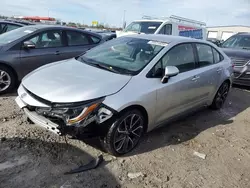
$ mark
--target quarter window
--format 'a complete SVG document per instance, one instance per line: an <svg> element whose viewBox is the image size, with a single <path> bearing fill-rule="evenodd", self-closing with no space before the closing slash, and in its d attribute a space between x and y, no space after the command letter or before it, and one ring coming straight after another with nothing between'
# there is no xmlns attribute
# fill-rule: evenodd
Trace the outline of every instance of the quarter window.
<svg viewBox="0 0 250 188"><path fill-rule="evenodd" d="M218 52L216 52L218 51L213 48L212 50L213 50L214 59L214 63L218 63L222 60L221 57L220 53Z"/></svg>
<svg viewBox="0 0 250 188"><path fill-rule="evenodd" d="M98 44L100 41L100 39L96 37L92 36L90 37L94 44Z"/></svg>
<svg viewBox="0 0 250 188"><path fill-rule="evenodd" d="M63 46L62 41L62 32L60 31L48 31L41 33L35 36L28 40L31 41L36 45L36 48L44 48L59 47Z"/></svg>
<svg viewBox="0 0 250 188"><path fill-rule="evenodd" d="M70 46L74 46L87 45L91 44L90 40L88 36L88 35L78 32L72 31L67 31L68 45Z"/></svg>
<svg viewBox="0 0 250 188"><path fill-rule="evenodd" d="M210 65L214 63L212 48L211 46L204 44L196 44L198 53L199 61L199 66L202 67Z"/></svg>

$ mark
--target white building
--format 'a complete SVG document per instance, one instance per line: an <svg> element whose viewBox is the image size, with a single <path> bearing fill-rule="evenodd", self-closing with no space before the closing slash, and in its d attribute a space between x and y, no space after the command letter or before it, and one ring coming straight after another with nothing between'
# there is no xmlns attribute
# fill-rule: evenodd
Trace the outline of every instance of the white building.
<svg viewBox="0 0 250 188"><path fill-rule="evenodd" d="M249 32L250 34L250 26L233 25L231 26L219 26L211 27L207 27L207 33L208 31L207 38L212 38L220 40L225 40L231 36L237 33L242 32Z"/></svg>

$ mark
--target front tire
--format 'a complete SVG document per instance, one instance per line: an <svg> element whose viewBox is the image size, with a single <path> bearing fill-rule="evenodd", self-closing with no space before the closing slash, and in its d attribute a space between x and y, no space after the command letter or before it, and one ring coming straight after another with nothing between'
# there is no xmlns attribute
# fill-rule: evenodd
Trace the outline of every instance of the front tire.
<svg viewBox="0 0 250 188"><path fill-rule="evenodd" d="M122 114L116 119L114 121L107 132L107 133L102 141L103 143L104 149L109 153L115 156L118 156L123 155L129 152L135 148L137 146L141 139L143 135L145 128L145 119L141 112L138 110L132 110L126 112Z"/></svg>
<svg viewBox="0 0 250 188"><path fill-rule="evenodd" d="M217 110L221 108L222 108L223 105L227 97L229 90L230 85L229 84L228 82L224 82L220 87L215 96L212 104L210 107L215 110Z"/></svg>
<svg viewBox="0 0 250 188"><path fill-rule="evenodd" d="M16 82L15 76L12 70L5 66L1 65L0 66L0 94L8 93L9 92L13 90L15 86Z"/></svg>

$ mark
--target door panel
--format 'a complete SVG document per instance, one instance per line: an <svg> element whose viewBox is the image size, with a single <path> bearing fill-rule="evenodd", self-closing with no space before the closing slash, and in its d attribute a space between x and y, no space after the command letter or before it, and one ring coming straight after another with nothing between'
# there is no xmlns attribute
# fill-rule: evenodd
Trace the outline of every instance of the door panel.
<svg viewBox="0 0 250 188"><path fill-rule="evenodd" d="M179 69L180 73L176 76L169 78L168 83L163 84L159 82L159 87L157 90L157 106L156 123L159 124L163 122L169 118L178 114L186 111L201 104L202 99L204 98L203 94L200 90L200 75L195 75L197 74L196 69L196 65L194 51L192 44L187 43L183 44L180 44L174 47L167 52L162 58L158 64L160 63L165 70L165 66L175 66ZM156 65L155 67L160 67Z"/></svg>
<svg viewBox="0 0 250 188"><path fill-rule="evenodd" d="M92 48L96 46L98 44L94 44L93 40L91 39L90 35L80 32L70 30L66 30L65 33L66 38L67 42L67 48L64 49L62 55L64 59L75 57Z"/></svg>
<svg viewBox="0 0 250 188"><path fill-rule="evenodd" d="M62 36L61 31L48 31L37 34L29 39L28 40L33 42L36 46L36 48L32 49L26 49L22 48L20 54L20 62L22 67L24 67L22 73L23 76L27 74L37 68L46 64L58 61L63 59L62 55L61 54L65 48L63 43L62 40Z"/></svg>
<svg viewBox="0 0 250 188"><path fill-rule="evenodd" d="M210 96L214 94L217 88L220 81L221 73L221 64L217 62L221 61L220 60L220 56L217 51L212 48L211 46L204 44L198 44L197 42L196 46L197 50L199 67L201 67L197 69L197 74L201 75L200 76L200 93L201 91L207 97L205 98L206 102L209 101Z"/></svg>
<svg viewBox="0 0 250 188"><path fill-rule="evenodd" d="M159 124L176 115L184 112L192 108L195 108L196 106L200 106L204 97L205 97L203 93L200 89L200 83L199 78L195 80L194 79L194 75L196 75L196 70L192 70L187 72L181 73L178 75L169 79L168 83L165 84L159 83L159 87L157 90L157 102L156 123Z"/></svg>

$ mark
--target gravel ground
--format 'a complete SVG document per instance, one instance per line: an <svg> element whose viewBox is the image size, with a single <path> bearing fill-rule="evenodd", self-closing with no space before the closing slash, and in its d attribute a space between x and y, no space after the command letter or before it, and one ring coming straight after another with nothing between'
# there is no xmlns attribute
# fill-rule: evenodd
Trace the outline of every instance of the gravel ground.
<svg viewBox="0 0 250 188"><path fill-rule="evenodd" d="M250 188L250 91L246 89L233 88L223 109L219 111L212 111L207 109L197 112L193 115L154 131L145 136L142 142L137 149L128 156L117 158L111 156L103 153L105 161L101 166L93 170L73 175L64 175L65 172L86 163L95 157L102 153L93 140L89 141L90 146L81 141L72 140L62 137L58 137L40 128L28 123L23 113L19 110L14 101L15 95L11 96L0 96L0 188L12 187L33 188L39 187L58 188L92 187L96 188L101 187L152 187L191 188L202 187L206 188L210 187L217 188ZM201 158L193 154L195 151L206 155Z"/></svg>

